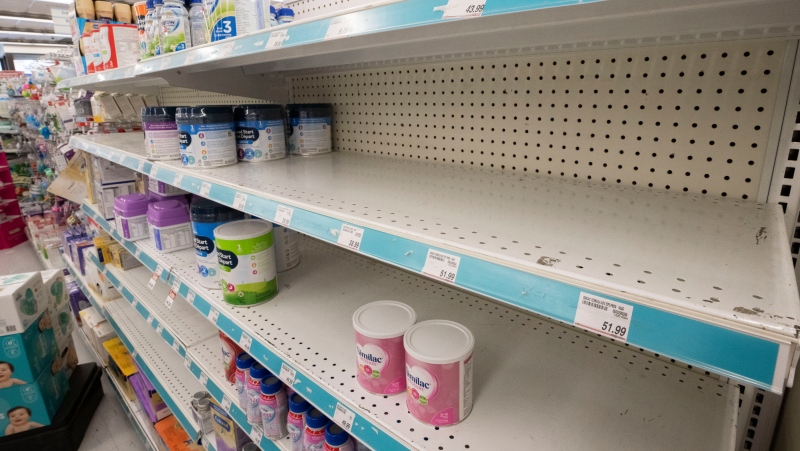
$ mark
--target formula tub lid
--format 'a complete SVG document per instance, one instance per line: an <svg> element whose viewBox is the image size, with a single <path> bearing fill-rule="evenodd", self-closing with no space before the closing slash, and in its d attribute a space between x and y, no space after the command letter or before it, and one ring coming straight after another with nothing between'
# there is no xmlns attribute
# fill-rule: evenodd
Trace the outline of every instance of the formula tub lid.
<svg viewBox="0 0 800 451"><path fill-rule="evenodd" d="M151 203L148 208L147 217L148 223L158 227L164 227L176 225L184 223L189 223L189 215L187 205L176 200L168 200L164 201Z"/></svg>
<svg viewBox="0 0 800 451"><path fill-rule="evenodd" d="M121 215L124 217L130 217L143 215L147 214L148 206L152 201L146 195L138 193L131 194L118 196L114 200L114 210L116 215Z"/></svg>
<svg viewBox="0 0 800 451"><path fill-rule="evenodd" d="M431 320L421 322L413 326L405 333L404 340L405 351L414 358L423 362L435 364L446 364L455 362L465 359L472 353L474 346L474 337L470 330L460 324L445 320Z"/></svg>
<svg viewBox="0 0 800 451"><path fill-rule="evenodd" d="M400 302L388 300L383 300L367 304L357 309L353 316L353 326L357 332L370 338L385 339L402 336L416 321L416 312L409 306Z"/></svg>
<svg viewBox="0 0 800 451"><path fill-rule="evenodd" d="M272 231L272 223L263 220L253 219L230 222L219 226L214 231L215 239L232 240L239 240L253 238L267 234Z"/></svg>

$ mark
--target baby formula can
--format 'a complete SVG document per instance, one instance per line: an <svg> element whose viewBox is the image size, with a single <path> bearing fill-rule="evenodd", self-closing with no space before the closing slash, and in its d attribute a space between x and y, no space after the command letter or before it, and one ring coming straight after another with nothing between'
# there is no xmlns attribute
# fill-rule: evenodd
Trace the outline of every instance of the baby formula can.
<svg viewBox="0 0 800 451"><path fill-rule="evenodd" d="M250 369L255 360L245 352L240 352L236 359L235 382L235 386L237 390L239 404L245 412L248 404L246 387L247 379L249 375Z"/></svg>
<svg viewBox="0 0 800 451"><path fill-rule="evenodd" d="M278 293L276 266L273 239L272 224L266 221L250 219L232 222L219 226L214 230L223 296L223 300L231 306L252 306L268 301Z"/></svg>
<svg viewBox="0 0 800 451"><path fill-rule="evenodd" d="M219 331L220 344L221 344L222 359L225 379L231 384L235 384L236 362L236 357L244 352L242 348L228 336L221 331ZM243 411L246 405L242 405Z"/></svg>
<svg viewBox="0 0 800 451"><path fill-rule="evenodd" d="M289 411L287 415L287 428L290 438L292 446L292 451L304 451L303 440L303 433L305 426L306 414L311 407L309 403L298 394L293 394L289 396Z"/></svg>
<svg viewBox="0 0 800 451"><path fill-rule="evenodd" d="M336 424L331 422L325 427L325 440L324 451L355 451L354 441L346 431Z"/></svg>
<svg viewBox="0 0 800 451"><path fill-rule="evenodd" d="M244 213L204 198L196 197L191 201L190 214L194 239L195 255L201 285L208 288L216 289L220 288L217 254L214 231L219 226L229 222L244 219Z"/></svg>
<svg viewBox="0 0 800 451"><path fill-rule="evenodd" d="M288 434L286 419L287 421L288 409L287 398L281 380L274 376L264 378L261 382L261 394L259 403L261 414L264 436L274 440L283 438Z"/></svg>
<svg viewBox="0 0 800 451"><path fill-rule="evenodd" d="M163 253L167 253L189 248L193 246L193 242L188 210L185 202L173 200L154 202L148 205L147 219L151 238L157 250Z"/></svg>
<svg viewBox="0 0 800 451"><path fill-rule="evenodd" d="M115 226L118 232L127 240L134 241L149 237L149 231L147 217L147 211L151 200L144 194L135 193L133 194L118 196L114 199Z"/></svg>
<svg viewBox="0 0 800 451"><path fill-rule="evenodd" d="M207 168L231 165L237 163L235 132L232 110L228 107L200 106L198 107L177 107L176 112L176 119L179 135L181 158L183 166L191 168Z"/></svg>
<svg viewBox="0 0 800 451"><path fill-rule="evenodd" d="M312 408L306 415L306 424L303 435L303 445L305 451L322 451L324 446L325 438L325 428L330 421L325 415L316 408Z"/></svg>
<svg viewBox="0 0 800 451"><path fill-rule="evenodd" d="M421 322L409 328L404 337L407 393L406 404L412 416L424 423L435 426L445 426L459 423L467 417L472 408L472 375L474 336L466 327L454 322L443 320L431 320Z"/></svg>
<svg viewBox="0 0 800 451"><path fill-rule="evenodd" d="M265 367L259 363L254 361L251 366L249 374L247 377L247 410L246 412L248 423L261 426L262 422L260 406L261 388L261 380L271 375Z"/></svg>
<svg viewBox="0 0 800 451"><path fill-rule="evenodd" d="M292 230L277 224L273 224L273 229L275 248L277 267L277 272L280 273L293 268L299 264L300 260L300 249L299 236L298 232Z"/></svg>
<svg viewBox="0 0 800 451"><path fill-rule="evenodd" d="M151 160L176 160L181 158L180 147L177 124L175 122L175 107L142 107L141 113L145 142L145 150L147 158Z"/></svg>
<svg viewBox="0 0 800 451"><path fill-rule="evenodd" d="M289 116L289 151L293 154L307 156L332 152L331 123L331 106L327 104L296 104L288 106Z"/></svg>
<svg viewBox="0 0 800 451"><path fill-rule="evenodd" d="M147 176L148 180L148 193L153 193L157 194L162 197L184 196L189 193L181 189L160 181L152 177Z"/></svg>
<svg viewBox="0 0 800 451"><path fill-rule="evenodd" d="M262 162L284 158L286 155L284 115L282 106L276 105L245 105L234 108L234 117L236 124L236 131L237 153L239 161L248 162Z"/></svg>
<svg viewBox="0 0 800 451"><path fill-rule="evenodd" d="M406 332L416 321L416 312L409 306L400 302L384 300L370 303L359 308L353 315L353 326L355 330L357 365L358 363L357 380L364 389L372 393L384 395L392 395L404 392L406 387L405 362L405 353L403 343L403 337Z"/></svg>

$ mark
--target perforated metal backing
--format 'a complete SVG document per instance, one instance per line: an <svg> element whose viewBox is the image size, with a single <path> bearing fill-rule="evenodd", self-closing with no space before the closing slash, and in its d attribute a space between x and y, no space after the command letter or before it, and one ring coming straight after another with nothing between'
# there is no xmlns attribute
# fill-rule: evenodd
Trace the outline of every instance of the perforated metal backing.
<svg viewBox="0 0 800 451"><path fill-rule="evenodd" d="M335 150L369 153L551 175L747 199L754 199L758 192L786 42L780 41L740 41L622 49L478 60L292 77L292 99L296 103L332 102L334 109Z"/></svg>
<svg viewBox="0 0 800 451"><path fill-rule="evenodd" d="M295 20L304 20L327 14L332 13L346 9L364 6L375 2L372 0L299 0L301 1L286 2L286 5L294 10L295 14Z"/></svg>
<svg viewBox="0 0 800 451"><path fill-rule="evenodd" d="M250 104L264 104L270 102L262 100L244 97L185 88L171 87L162 87L160 90L160 104L166 106L185 106L208 105L227 105Z"/></svg>

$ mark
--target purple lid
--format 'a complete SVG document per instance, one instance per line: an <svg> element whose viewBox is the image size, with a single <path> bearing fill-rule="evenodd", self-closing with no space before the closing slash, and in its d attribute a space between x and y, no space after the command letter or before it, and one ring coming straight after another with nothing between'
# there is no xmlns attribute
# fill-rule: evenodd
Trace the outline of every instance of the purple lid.
<svg viewBox="0 0 800 451"><path fill-rule="evenodd" d="M133 217L147 214L148 210L148 205L153 201L143 194L136 193L132 194L118 196L114 200L114 209L115 215L119 215L123 217Z"/></svg>
<svg viewBox="0 0 800 451"><path fill-rule="evenodd" d="M149 204L147 215L148 223L157 227L164 227L177 225L190 222L188 209L187 205L176 200L168 200L166 201L156 202Z"/></svg>
<svg viewBox="0 0 800 451"><path fill-rule="evenodd" d="M149 191L148 197L154 202L159 202L169 200L176 200L184 204L188 205L188 201L185 195L169 196L165 196L155 192Z"/></svg>

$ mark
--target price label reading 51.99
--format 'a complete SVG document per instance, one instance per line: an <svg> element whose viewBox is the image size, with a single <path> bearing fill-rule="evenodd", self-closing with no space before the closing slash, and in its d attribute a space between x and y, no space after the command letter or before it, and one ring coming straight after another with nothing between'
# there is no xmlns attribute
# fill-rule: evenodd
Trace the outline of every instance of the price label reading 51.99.
<svg viewBox="0 0 800 451"><path fill-rule="evenodd" d="M448 283L454 283L457 275L460 262L460 257L431 249L429 249L422 273Z"/></svg>
<svg viewBox="0 0 800 451"><path fill-rule="evenodd" d="M635 306L581 292L575 317L574 324L596 333L626 342L629 334L632 315Z"/></svg>

